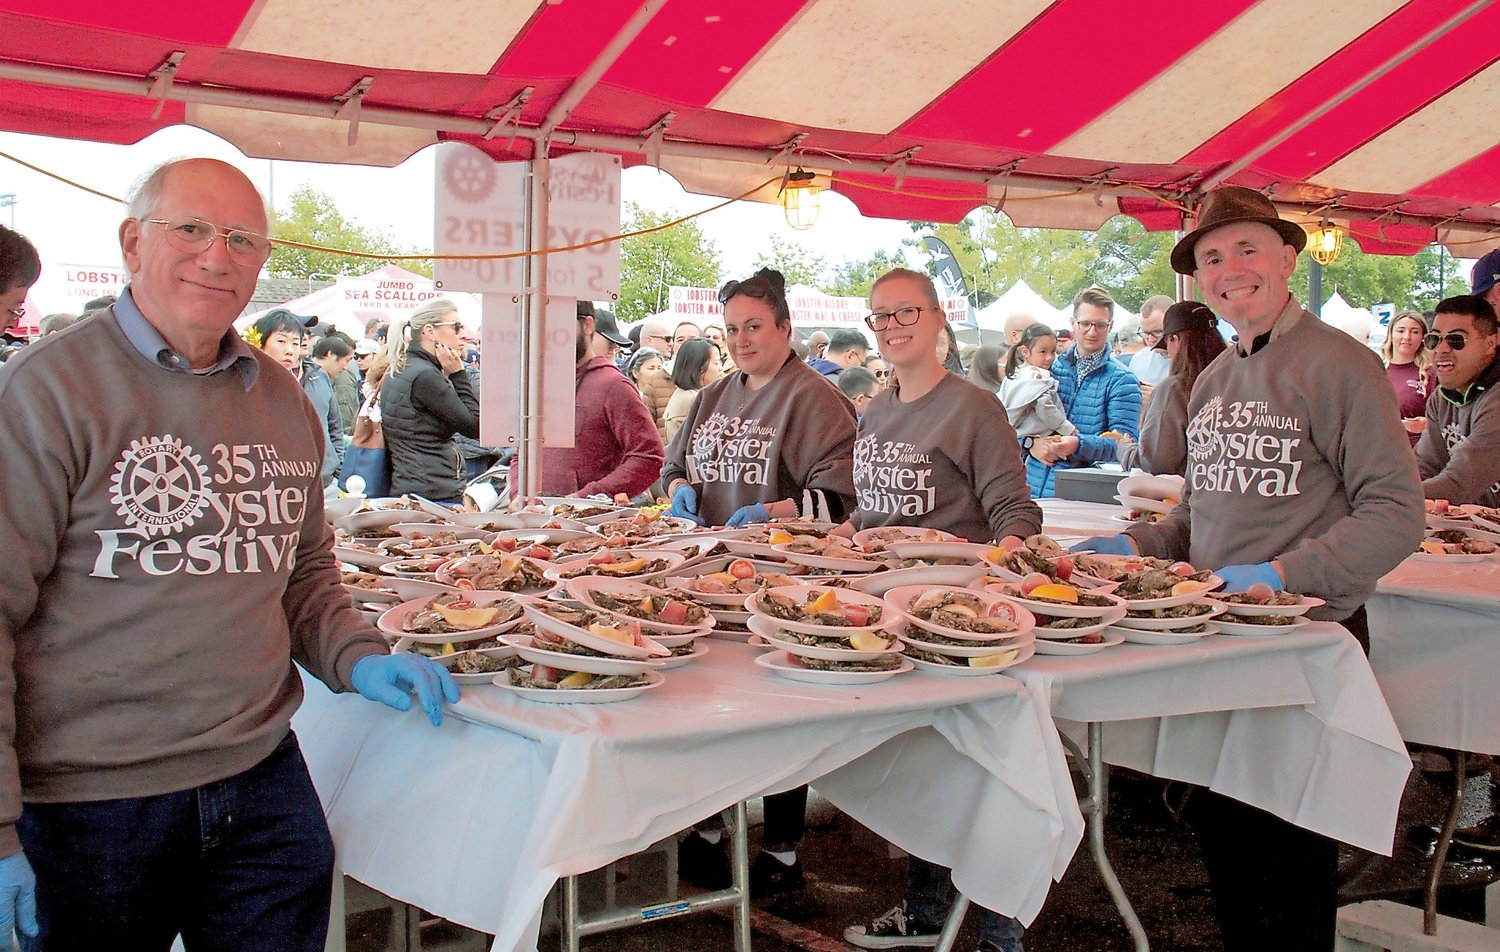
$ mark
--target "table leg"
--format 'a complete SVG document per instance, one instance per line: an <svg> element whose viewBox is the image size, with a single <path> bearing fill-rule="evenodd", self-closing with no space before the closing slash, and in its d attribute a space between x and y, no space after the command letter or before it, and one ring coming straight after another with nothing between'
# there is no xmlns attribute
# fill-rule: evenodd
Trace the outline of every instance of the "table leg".
<svg viewBox="0 0 1500 952"><path fill-rule="evenodd" d="M934 952L951 952L955 944L964 919L971 903L962 893L955 891L954 899L949 912L934 948Z"/></svg>
<svg viewBox="0 0 1500 952"><path fill-rule="evenodd" d="M560 914L561 924L561 952L579 952L580 940L579 887L577 876L565 876L562 881L562 898Z"/></svg>
<svg viewBox="0 0 1500 952"><path fill-rule="evenodd" d="M733 808L731 855L732 886L738 893L734 914L735 952L751 952L751 920L748 843L748 815L745 801L741 800Z"/></svg>
<svg viewBox="0 0 1500 952"><path fill-rule="evenodd" d="M1465 751L1453 751L1453 768L1454 786L1451 803L1435 846L1428 875L1424 896L1423 930L1425 935L1433 936L1437 935L1437 893L1442 871L1455 830L1462 804L1465 781Z"/></svg>
<svg viewBox="0 0 1500 952"><path fill-rule="evenodd" d="M1149 942L1141 923L1109 862L1104 845L1104 830L1107 811L1107 769L1102 752L1102 722L1089 722L1088 727L1088 740L1087 779L1089 790L1088 802L1080 805L1087 824L1090 842L1090 850L1100 874L1131 936L1137 952L1149 952Z"/></svg>

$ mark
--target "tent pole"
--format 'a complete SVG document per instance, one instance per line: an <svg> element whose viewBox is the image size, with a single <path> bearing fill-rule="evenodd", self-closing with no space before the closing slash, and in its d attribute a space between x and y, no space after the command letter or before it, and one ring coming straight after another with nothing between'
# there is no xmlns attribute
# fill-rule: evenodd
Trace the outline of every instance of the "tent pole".
<svg viewBox="0 0 1500 952"><path fill-rule="evenodd" d="M545 322L547 302L548 257L535 253L546 248L549 223L549 201L547 187L550 171L547 143L541 141L528 165L527 188L523 223L527 250L532 253L525 258L525 283L520 340L521 370L518 429L521 434L518 499L540 494L542 437L541 432L542 376L544 369Z"/></svg>

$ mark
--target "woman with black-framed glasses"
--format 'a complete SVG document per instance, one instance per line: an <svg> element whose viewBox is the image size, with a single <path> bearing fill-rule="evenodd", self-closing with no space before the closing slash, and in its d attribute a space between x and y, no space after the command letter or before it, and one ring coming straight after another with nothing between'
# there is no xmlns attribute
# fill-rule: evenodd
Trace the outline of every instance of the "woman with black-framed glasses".
<svg viewBox="0 0 1500 952"><path fill-rule="evenodd" d="M392 369L383 382L380 393L381 423L391 470L390 494L415 493L437 502L461 502L466 473L464 460L452 437L458 433L477 439L479 431L479 406L464 365L465 337L454 302L436 298L415 310L404 326L395 326L387 337Z"/></svg>

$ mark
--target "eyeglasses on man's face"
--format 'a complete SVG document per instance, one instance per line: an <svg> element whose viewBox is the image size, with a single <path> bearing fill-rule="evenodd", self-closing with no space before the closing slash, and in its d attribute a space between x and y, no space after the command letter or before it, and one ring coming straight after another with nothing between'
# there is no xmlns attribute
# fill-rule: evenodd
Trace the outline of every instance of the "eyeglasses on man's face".
<svg viewBox="0 0 1500 952"><path fill-rule="evenodd" d="M1080 333L1107 332L1111 326L1111 322L1085 321L1075 321L1074 325Z"/></svg>
<svg viewBox="0 0 1500 952"><path fill-rule="evenodd" d="M886 329L893 319L898 326L910 326L916 323L921 313L926 308L915 306L908 306L889 311L877 311L870 314L864 319L867 326L873 331L879 332Z"/></svg>
<svg viewBox="0 0 1500 952"><path fill-rule="evenodd" d="M20 319L24 317L25 309L23 305L19 307L7 307L3 309L15 318Z"/></svg>
<svg viewBox="0 0 1500 952"><path fill-rule="evenodd" d="M229 256L237 263L258 268L269 258L272 246L269 238L255 233L236 229L220 230L215 224L193 217L182 216L170 219L142 219L141 222L163 225L168 244L180 251L194 255L203 253L211 246L216 237L222 236Z"/></svg>
<svg viewBox="0 0 1500 952"><path fill-rule="evenodd" d="M1442 343L1446 342L1453 351L1460 351L1464 349L1468 341L1468 335L1460 332L1449 332L1445 334L1429 333L1423 337L1423 346L1428 350L1434 350Z"/></svg>

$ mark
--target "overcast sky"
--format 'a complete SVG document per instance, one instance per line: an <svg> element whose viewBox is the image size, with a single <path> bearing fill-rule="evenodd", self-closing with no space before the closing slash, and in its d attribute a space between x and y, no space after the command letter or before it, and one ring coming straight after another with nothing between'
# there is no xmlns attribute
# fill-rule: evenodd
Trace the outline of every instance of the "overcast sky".
<svg viewBox="0 0 1500 952"><path fill-rule="evenodd" d="M241 167L269 199L283 209L290 193L304 182L329 194L347 216L386 232L400 242L431 249L433 230L432 148L391 169L248 159L226 141L196 128L181 126L160 132L131 147L0 132L0 151L107 194L123 197L138 174L172 157L203 155L220 158ZM15 205L0 209L0 221L26 235L38 247L45 267L32 299L44 313L65 308L58 287L64 267L120 267L117 231L123 208L0 157L0 194L15 194ZM756 255L768 248L771 235L798 242L836 264L848 258L866 258L879 249L894 250L910 232L904 222L865 218L842 196L825 193L823 211L813 229L799 233L786 226L780 207L742 201L698 219L719 249L726 276L746 276ZM623 198L655 210L686 212L707 208L721 200L685 193L671 177L650 167L627 169L623 177Z"/></svg>

